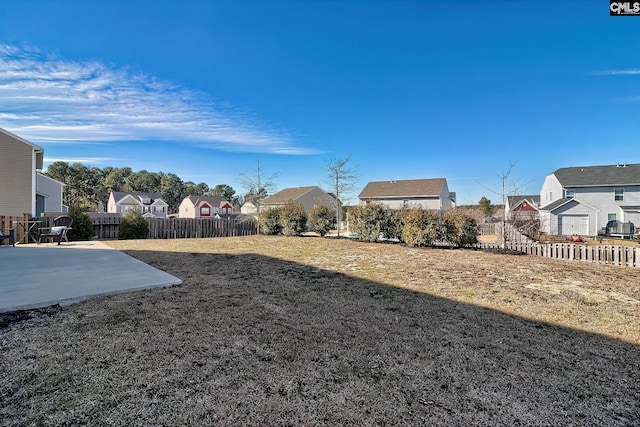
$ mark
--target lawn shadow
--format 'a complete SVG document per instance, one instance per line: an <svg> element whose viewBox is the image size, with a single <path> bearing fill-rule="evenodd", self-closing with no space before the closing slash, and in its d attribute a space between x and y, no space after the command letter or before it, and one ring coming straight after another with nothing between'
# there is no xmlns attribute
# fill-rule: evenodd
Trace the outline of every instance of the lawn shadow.
<svg viewBox="0 0 640 427"><path fill-rule="evenodd" d="M125 252L184 280L180 286L105 297L62 309L43 327L21 330L8 328L15 340L1 348L0 359L11 380L5 391L0 389L0 414L25 423L47 420L71 423L93 420L100 424L115 419L133 425L143 420L152 424L295 425L640 425L640 347L600 335L533 321L484 308L300 264L255 254L236 255L147 251ZM53 386L44 386L52 374L56 379ZM65 366L62 379L55 366ZM29 351L20 348L29 342Z"/></svg>

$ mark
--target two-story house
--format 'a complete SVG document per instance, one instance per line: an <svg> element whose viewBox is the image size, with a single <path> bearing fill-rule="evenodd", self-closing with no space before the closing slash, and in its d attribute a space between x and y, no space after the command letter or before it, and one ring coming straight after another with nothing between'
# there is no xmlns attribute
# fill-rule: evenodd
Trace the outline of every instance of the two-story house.
<svg viewBox="0 0 640 427"><path fill-rule="evenodd" d="M233 214L233 207L230 202L219 196L202 196L191 195L184 198L179 207L179 218L213 218L217 215L224 215Z"/></svg>
<svg viewBox="0 0 640 427"><path fill-rule="evenodd" d="M120 192L112 191L109 198L107 206L107 212L112 213L118 213L125 216L129 210L134 209L146 217L167 218L168 208L168 204L164 201L159 193L133 192Z"/></svg>
<svg viewBox="0 0 640 427"><path fill-rule="evenodd" d="M385 181L369 182L358 196L361 205L372 203L379 203L393 209L399 209L403 207L418 208L443 212L448 210L455 206L455 193L450 192L445 178L434 178L430 179L396 180Z"/></svg>
<svg viewBox="0 0 640 427"><path fill-rule="evenodd" d="M67 207L63 205L63 196L64 184L46 176L41 173L44 161L44 152L43 148L5 130L0 128L0 215L15 216L26 214L34 216L39 216L46 212L66 212Z"/></svg>
<svg viewBox="0 0 640 427"><path fill-rule="evenodd" d="M616 165L574 167L560 168L546 177L540 192L540 209L541 231L554 235L596 235L610 220L629 221L640 227L640 164L618 164Z"/></svg>

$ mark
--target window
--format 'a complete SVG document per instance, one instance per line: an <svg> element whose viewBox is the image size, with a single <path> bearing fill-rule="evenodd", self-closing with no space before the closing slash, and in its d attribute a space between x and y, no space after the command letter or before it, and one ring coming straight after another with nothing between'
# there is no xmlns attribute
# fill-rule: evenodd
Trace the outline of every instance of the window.
<svg viewBox="0 0 640 427"><path fill-rule="evenodd" d="M409 202L408 199L404 199L403 202L403 206L408 206Z"/></svg>
<svg viewBox="0 0 640 427"><path fill-rule="evenodd" d="M614 192L614 200L617 201L623 201L624 199L624 190L622 189L615 189Z"/></svg>
<svg viewBox="0 0 640 427"><path fill-rule="evenodd" d="M608 216L608 221L612 221L617 219L617 217L615 213L609 213Z"/></svg>
<svg viewBox="0 0 640 427"><path fill-rule="evenodd" d="M568 198L574 198L575 194L575 190L571 190L567 189L566 191L565 189L565 197Z"/></svg>
<svg viewBox="0 0 640 427"><path fill-rule="evenodd" d="M201 210L201 216L210 216L210 208L208 207L202 207Z"/></svg>

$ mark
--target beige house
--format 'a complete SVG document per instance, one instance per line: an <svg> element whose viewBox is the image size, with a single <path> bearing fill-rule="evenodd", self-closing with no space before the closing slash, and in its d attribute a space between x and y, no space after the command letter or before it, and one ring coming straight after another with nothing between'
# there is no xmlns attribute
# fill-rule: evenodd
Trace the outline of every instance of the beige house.
<svg viewBox="0 0 640 427"><path fill-rule="evenodd" d="M141 213L144 217L159 218L167 218L168 208L168 204L164 201L159 193L133 192L120 192L112 191L108 200L107 209L107 213L117 213L124 215L131 210L134 209Z"/></svg>
<svg viewBox="0 0 640 427"><path fill-rule="evenodd" d="M0 161L3 165L0 169L0 215L13 216L19 216L26 214L37 216L45 212L65 212L67 207L62 204L62 196L64 184L39 173L43 167L44 152L43 148L5 130L0 128Z"/></svg>
<svg viewBox="0 0 640 427"><path fill-rule="evenodd" d="M241 213L244 214L257 214L260 206L258 201L252 200L247 200L241 207Z"/></svg>
<svg viewBox="0 0 640 427"><path fill-rule="evenodd" d="M262 203L263 209L267 209L282 206L289 201L294 201L300 203L304 208L307 214L317 205L322 205L330 208L336 210L336 203L339 203L334 196L326 192L317 186L307 186L305 187L297 187L284 189L273 195L265 199Z"/></svg>
<svg viewBox="0 0 640 427"><path fill-rule="evenodd" d="M209 218L221 215L233 214L233 207L230 202L219 196L196 196L192 195L184 198L179 207L179 218Z"/></svg>
<svg viewBox="0 0 640 427"><path fill-rule="evenodd" d="M393 209L399 209L403 207L418 208L443 212L448 210L455 206L455 193L449 192L447 182L445 178L435 178L431 179L397 180L369 182L358 196L361 205L372 203L379 203Z"/></svg>

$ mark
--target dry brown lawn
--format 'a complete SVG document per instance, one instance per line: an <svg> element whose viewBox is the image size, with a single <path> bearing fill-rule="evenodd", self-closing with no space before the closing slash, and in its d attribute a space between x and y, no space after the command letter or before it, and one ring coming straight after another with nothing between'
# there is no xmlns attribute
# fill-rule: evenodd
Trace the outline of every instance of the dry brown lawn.
<svg viewBox="0 0 640 427"><path fill-rule="evenodd" d="M185 280L182 286L116 295L66 307L4 316L0 336L0 425L569 425L640 425L640 269L462 250L415 249L393 244L368 244L343 239L256 237L223 239L116 241L108 244Z"/></svg>

